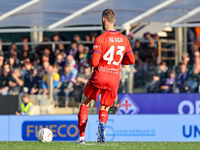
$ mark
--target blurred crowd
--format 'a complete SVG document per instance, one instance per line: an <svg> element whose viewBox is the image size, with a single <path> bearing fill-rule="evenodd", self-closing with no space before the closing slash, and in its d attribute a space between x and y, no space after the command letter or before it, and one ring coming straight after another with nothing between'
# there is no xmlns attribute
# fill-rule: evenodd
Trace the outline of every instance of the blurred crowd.
<svg viewBox="0 0 200 150"><path fill-rule="evenodd" d="M176 67L171 60L162 61L158 64L158 46L157 41L159 40L159 36L156 34L151 34L148 32L144 34L144 38L139 40L135 40L133 46L133 50L135 55L136 61L134 73L135 74L134 79L134 87L136 88L142 85L144 85L146 89L146 92L151 93L190 93L199 92L200 78L200 44L198 40L195 36L195 32L189 29L188 30L188 46L187 53L182 54L182 60ZM124 78L128 78L127 73L123 72L129 72L129 70L122 68L123 79L120 81L123 83ZM165 55L170 56L175 56L175 53L169 52ZM132 33L129 33L129 40L133 40ZM175 47L172 45L167 45L165 46L172 49ZM128 92L125 89L124 92Z"/></svg>
<svg viewBox="0 0 200 150"><path fill-rule="evenodd" d="M82 93L88 78L90 77L92 70L90 63L93 44L82 44L78 41L92 41L96 38L86 35L84 40L81 40L79 35L75 35L69 46L62 43L65 40L59 34L55 34L51 38L47 36L43 36L43 42L48 42L50 41L57 42L55 50L52 50L52 45L39 45L33 49L34 48L26 43L30 41L28 36L22 36L22 40L23 46L17 46L14 42L6 52L5 46L0 45L0 95L17 95L21 93L48 95L49 91L48 89L50 85L49 80L50 74L53 78L53 93L56 106L59 104L60 95L65 97L65 104L67 107L70 101L74 101L80 103ZM187 92L198 92L198 88L200 83L200 58L199 45L194 44L189 48L191 49L189 53L184 53L182 59L179 65L175 67L167 61L158 62L158 41L160 38L157 34L145 33L142 39L134 39L133 31L127 36L132 46L136 61L133 72L134 74L134 88L139 88L142 84L149 93L155 93L160 92L165 93L176 92L174 93ZM129 80L129 75L132 71L129 66L121 66L119 93L125 93L129 91L127 87ZM3 42L0 38L0 43L4 43Z"/></svg>
<svg viewBox="0 0 200 150"><path fill-rule="evenodd" d="M7 54L1 47L0 56L0 91L1 95L17 95L26 93L31 94L40 94L47 95L49 92L50 82L49 77L52 76L53 80L53 92L55 104L58 105L59 95L64 96L65 98L65 105L67 106L70 98L75 101L80 102L82 93L85 85L87 81L91 74L91 67L90 62L92 49L91 51L92 45L82 44L78 44L80 37L76 34L73 39L69 45L63 45L61 36L54 34L51 41L48 36L44 36L43 42L47 42L49 41L60 42L56 46L56 50L53 52L51 44L49 45L38 45L33 51L31 46L26 43L30 40L28 36L23 36L21 41L25 44L21 48L13 43L10 49ZM90 41L90 36L86 34L85 41Z"/></svg>

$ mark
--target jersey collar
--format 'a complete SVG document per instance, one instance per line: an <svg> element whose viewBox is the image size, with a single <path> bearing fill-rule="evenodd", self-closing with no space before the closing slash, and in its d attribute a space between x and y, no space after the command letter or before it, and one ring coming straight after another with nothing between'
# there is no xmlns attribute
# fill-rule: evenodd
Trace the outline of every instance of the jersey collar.
<svg viewBox="0 0 200 150"><path fill-rule="evenodd" d="M117 30L113 31L111 30L107 30L105 31L113 32L117 32Z"/></svg>

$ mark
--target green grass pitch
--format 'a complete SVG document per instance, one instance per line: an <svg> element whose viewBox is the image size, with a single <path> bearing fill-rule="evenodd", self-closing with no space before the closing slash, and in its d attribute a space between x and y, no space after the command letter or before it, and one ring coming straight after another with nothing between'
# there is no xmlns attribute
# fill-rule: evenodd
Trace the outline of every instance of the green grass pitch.
<svg viewBox="0 0 200 150"><path fill-rule="evenodd" d="M50 143L31 142L27 141L22 141L24 142L0 142L0 150L200 150L200 142L107 142L103 144L101 144L94 142L86 142L86 144L85 145L75 144L72 142L56 142L54 141Z"/></svg>

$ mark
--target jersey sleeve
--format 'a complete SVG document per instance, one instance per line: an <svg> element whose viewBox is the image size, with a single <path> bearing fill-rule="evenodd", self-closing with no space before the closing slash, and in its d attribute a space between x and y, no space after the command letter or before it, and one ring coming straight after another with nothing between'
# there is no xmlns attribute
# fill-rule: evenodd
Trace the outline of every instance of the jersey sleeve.
<svg viewBox="0 0 200 150"><path fill-rule="evenodd" d="M122 62L123 65L128 65L136 63L135 62L135 58L133 53L132 48L129 41L128 40L127 38L127 45L126 43L127 47L126 45L126 51L123 59Z"/></svg>
<svg viewBox="0 0 200 150"><path fill-rule="evenodd" d="M101 54L102 52L102 46L99 40L99 38L96 38L93 45L93 53L97 53Z"/></svg>
<svg viewBox="0 0 200 150"><path fill-rule="evenodd" d="M132 52L132 48L129 41L127 39L127 45L126 43L127 47L126 45L126 50L125 54L131 53Z"/></svg>

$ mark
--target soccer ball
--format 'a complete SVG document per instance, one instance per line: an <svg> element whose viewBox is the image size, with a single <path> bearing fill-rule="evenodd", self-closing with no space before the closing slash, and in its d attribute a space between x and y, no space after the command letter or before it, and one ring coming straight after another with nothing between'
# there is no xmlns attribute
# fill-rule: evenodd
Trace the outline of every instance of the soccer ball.
<svg viewBox="0 0 200 150"><path fill-rule="evenodd" d="M37 133L37 137L38 141L43 143L47 143L51 142L53 138L53 134L52 131L47 128L44 128L40 129Z"/></svg>

